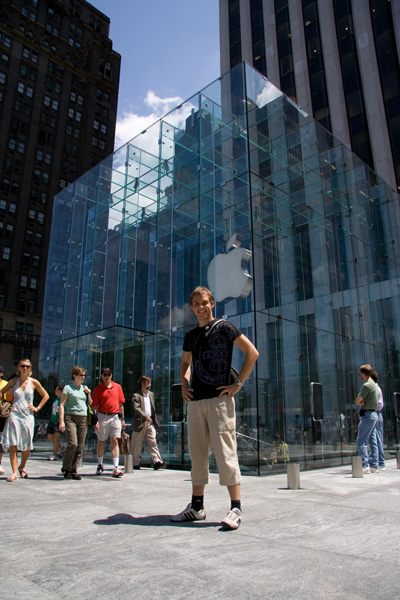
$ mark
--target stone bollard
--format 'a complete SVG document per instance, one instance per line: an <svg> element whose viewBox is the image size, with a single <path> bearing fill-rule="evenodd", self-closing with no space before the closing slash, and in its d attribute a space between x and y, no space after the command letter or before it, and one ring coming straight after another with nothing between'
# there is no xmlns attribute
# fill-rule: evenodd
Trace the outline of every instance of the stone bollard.
<svg viewBox="0 0 400 600"><path fill-rule="evenodd" d="M124 470L125 474L132 474L133 472L133 459L132 454L127 454L125 455Z"/></svg>
<svg viewBox="0 0 400 600"><path fill-rule="evenodd" d="M396 454L397 460L397 469L400 469L400 450L398 450Z"/></svg>
<svg viewBox="0 0 400 600"><path fill-rule="evenodd" d="M300 465L296 463L289 463L291 464L287 464L287 484L288 489L300 489Z"/></svg>
<svg viewBox="0 0 400 600"><path fill-rule="evenodd" d="M362 466L362 458L359 456L353 456L352 459L352 477L355 478L361 478L363 477Z"/></svg>

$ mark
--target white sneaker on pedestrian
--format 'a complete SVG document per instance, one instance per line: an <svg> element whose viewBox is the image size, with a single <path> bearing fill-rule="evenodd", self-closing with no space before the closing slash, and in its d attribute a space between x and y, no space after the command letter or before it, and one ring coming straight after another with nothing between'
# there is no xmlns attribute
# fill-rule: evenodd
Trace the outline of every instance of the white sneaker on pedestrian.
<svg viewBox="0 0 400 600"><path fill-rule="evenodd" d="M51 455L50 457L49 455L48 461L57 461L57 456L55 455Z"/></svg>
<svg viewBox="0 0 400 600"><path fill-rule="evenodd" d="M386 467L384 466L380 466L379 469L380 470L384 471L385 469L386 471Z"/></svg>
<svg viewBox="0 0 400 600"><path fill-rule="evenodd" d="M103 465L99 463L97 466L96 473L96 475L102 475L104 471L104 469Z"/></svg>
<svg viewBox="0 0 400 600"><path fill-rule="evenodd" d="M370 467L370 472L373 473L379 473L379 468L374 467Z"/></svg>
<svg viewBox="0 0 400 600"><path fill-rule="evenodd" d="M370 466L367 466L362 468L362 473L365 474L370 474L371 472Z"/></svg>
<svg viewBox="0 0 400 600"><path fill-rule="evenodd" d="M123 472L118 468L120 467L115 467L112 473L112 477L118 478L123 476Z"/></svg>
<svg viewBox="0 0 400 600"><path fill-rule="evenodd" d="M207 517L204 508L197 511L192 508L192 504L190 502L185 509L180 513L170 518L171 522L175 522L194 521L203 520Z"/></svg>
<svg viewBox="0 0 400 600"><path fill-rule="evenodd" d="M232 508L228 513L225 518L221 521L221 524L232 530L234 530L238 528L241 522L241 517L242 513L240 509L236 508Z"/></svg>

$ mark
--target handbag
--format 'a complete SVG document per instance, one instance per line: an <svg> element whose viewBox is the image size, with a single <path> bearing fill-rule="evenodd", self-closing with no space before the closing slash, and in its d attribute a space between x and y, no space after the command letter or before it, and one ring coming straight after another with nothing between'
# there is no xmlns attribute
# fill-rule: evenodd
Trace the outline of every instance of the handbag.
<svg viewBox="0 0 400 600"><path fill-rule="evenodd" d="M87 415L87 422L89 427L94 427L98 421L98 419L97 415L88 403L87 408L88 408Z"/></svg>
<svg viewBox="0 0 400 600"><path fill-rule="evenodd" d="M122 455L126 455L130 453L130 436L124 431L121 432L121 436L118 440L119 448L121 456Z"/></svg>
<svg viewBox="0 0 400 600"><path fill-rule="evenodd" d="M11 403L6 400L2 400L0 404L0 417L4 418L8 418L10 413Z"/></svg>

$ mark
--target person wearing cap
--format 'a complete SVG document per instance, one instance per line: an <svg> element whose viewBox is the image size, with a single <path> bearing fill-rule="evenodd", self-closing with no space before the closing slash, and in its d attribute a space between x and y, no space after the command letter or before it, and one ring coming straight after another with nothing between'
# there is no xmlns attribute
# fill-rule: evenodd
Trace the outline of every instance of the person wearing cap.
<svg viewBox="0 0 400 600"><path fill-rule="evenodd" d="M140 455L142 447L144 441L146 441L155 470L159 469L166 466L161 457L156 440L156 433L158 429L158 425L156 415L154 394L150 391L151 387L151 378L143 375L138 379L138 386L140 391L134 394L132 398L134 410L134 416L132 424L132 445L133 465L135 469L140 469Z"/></svg>
<svg viewBox="0 0 400 600"><path fill-rule="evenodd" d="M0 366L0 390L2 390L7 384L9 382L3 379L4 375L4 370L3 366ZM9 412L9 408L8 411L3 414L0 417L0 434L1 434L4 428ZM4 474L4 470L1 464L4 451L1 442L1 435L0 436L0 475ZM7 401L6 395L5 393L3 400Z"/></svg>
<svg viewBox="0 0 400 600"><path fill-rule="evenodd" d="M93 402L92 407L97 411L98 421L95 425L96 434L98 439L97 444L97 455L98 463L96 475L102 475L104 471L103 461L105 444L108 438L110 438L111 451L113 463L113 468L112 477L118 478L123 476L123 472L119 468L119 447L118 440L121 436L121 429L125 428L124 411L125 398L121 386L112 380L112 372L110 368L103 368L101 372L101 384L95 387L92 397Z"/></svg>

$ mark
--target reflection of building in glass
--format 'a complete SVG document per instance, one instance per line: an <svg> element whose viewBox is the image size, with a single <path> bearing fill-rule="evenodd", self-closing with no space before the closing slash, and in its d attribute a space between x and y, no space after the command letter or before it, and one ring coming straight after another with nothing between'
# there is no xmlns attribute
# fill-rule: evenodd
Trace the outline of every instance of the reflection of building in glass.
<svg viewBox="0 0 400 600"><path fill-rule="evenodd" d="M170 386L178 382L183 336L195 322L187 304L190 292L198 284L207 285L208 266L217 254L226 254L228 241L241 238L241 246L252 253L249 267L254 282L242 297L225 287L225 297L216 306L216 317L228 316L256 345L260 353L256 371L237 397L240 460L244 469L262 473L282 463L274 460L280 440L289 445L290 461L297 460L307 467L350 461L356 432L354 401L360 386L358 366L369 361L380 374L386 400L386 441L393 449L396 436L391 399L399 386L400 274L397 235L400 217L396 193L328 132L249 66L242 63L151 127L57 195L55 200L45 297L45 323L58 335L43 336L40 367L44 377L67 379L72 363L86 366L89 383L96 384L102 364L113 368L114 379L121 382L128 399L140 374L151 375L162 425L161 450L171 464L188 464L184 429L172 422L171 415L180 413ZM313 422L311 412L311 385L322 383L323 422ZM232 265L224 286L237 276L240 265ZM337 414L344 415L338 428Z"/></svg>

